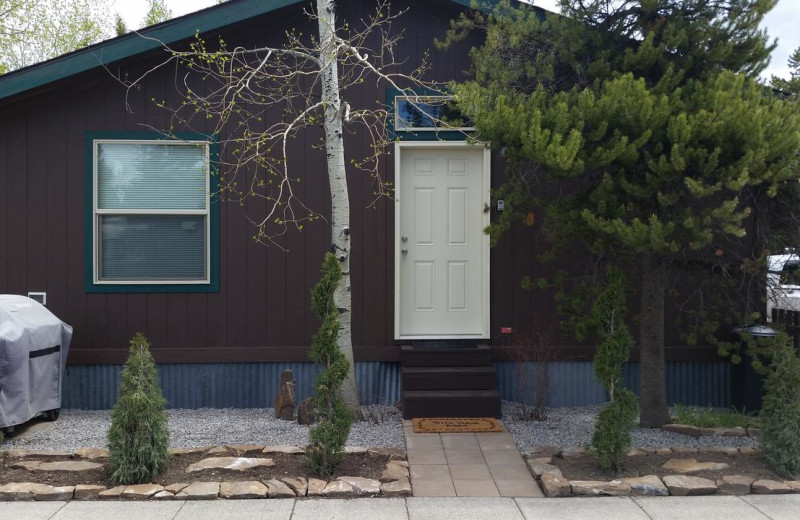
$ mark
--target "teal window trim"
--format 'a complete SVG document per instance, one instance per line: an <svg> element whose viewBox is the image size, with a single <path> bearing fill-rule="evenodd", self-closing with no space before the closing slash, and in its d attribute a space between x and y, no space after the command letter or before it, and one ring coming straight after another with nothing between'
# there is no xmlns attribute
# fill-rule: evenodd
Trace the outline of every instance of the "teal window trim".
<svg viewBox="0 0 800 520"><path fill-rule="evenodd" d="M387 87L386 92L387 121L386 123L387 135L390 141L467 141L468 135L471 131L459 131L455 130L441 131L426 130L422 131L408 130L398 130L395 128L396 106L396 98L410 95L408 91L404 91L391 87ZM443 96L442 92L434 89L415 87L412 95L421 96Z"/></svg>
<svg viewBox="0 0 800 520"><path fill-rule="evenodd" d="M85 132L85 183L84 187L85 211L85 292L90 293L211 293L220 291L219 275L220 253L220 202L213 195L218 192L219 184L218 168L219 146L216 136L196 133L174 133L169 136L156 132L131 131L133 132ZM94 141L107 140L140 140L165 141L169 140L206 141L209 145L209 163L210 173L209 186L211 199L209 203L209 271L210 283L186 284L94 284L94 265L95 261L93 248L94 238Z"/></svg>

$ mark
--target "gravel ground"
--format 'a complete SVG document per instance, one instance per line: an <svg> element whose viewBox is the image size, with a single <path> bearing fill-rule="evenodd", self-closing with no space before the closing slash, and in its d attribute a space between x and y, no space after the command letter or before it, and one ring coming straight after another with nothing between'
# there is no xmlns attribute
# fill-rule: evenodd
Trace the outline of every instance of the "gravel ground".
<svg viewBox="0 0 800 520"><path fill-rule="evenodd" d="M584 446L590 443L594 428L595 418L604 405L581 407L548 409L547 421L521 421L516 418L518 404L506 401L502 402L503 422L521 451L529 451L539 445L554 445L564 448ZM758 445L758 441L748 437L725 437L703 436L698 438L657 429L637 428L633 434L635 447L670 447L683 446L688 447L721 446L737 447Z"/></svg>
<svg viewBox="0 0 800 520"><path fill-rule="evenodd" d="M277 419L272 409L204 409L194 410L179 409L168 411L172 447L191 447L207 445L242 444L272 445L276 444L305 445L308 440L308 427ZM521 451L528 451L539 445L554 445L564 448L588 445L591 440L596 416L603 405L583 407L549 409L547 421L522 421L517 419L517 404L505 400L502 404L504 425L512 435ZM17 447L31 449L73 451L81 447L105 447L105 439L110 420L108 411L63 410L59 419L49 427L26 435L21 440L7 439L4 448ZM379 405L363 406L366 420L353 425L348 441L348 446L405 448L401 415L396 408ZM719 437L703 436L699 438L653 429L637 429L634 433L634 447L713 446L758 446L757 440L746 437Z"/></svg>
<svg viewBox="0 0 800 520"><path fill-rule="evenodd" d="M242 444L275 445L281 444L302 446L308 442L308 427L277 419L273 409L177 409L168 411L171 447L192 447L208 445ZM25 435L20 439L7 439L3 446L5 450L14 447L29 449L73 451L82 447L103 447L106 443L106 433L110 424L110 412L64 409L56 422L41 430ZM347 446L405 448L401 416L396 408L378 405L362 406L366 420L353 424L348 440Z"/></svg>

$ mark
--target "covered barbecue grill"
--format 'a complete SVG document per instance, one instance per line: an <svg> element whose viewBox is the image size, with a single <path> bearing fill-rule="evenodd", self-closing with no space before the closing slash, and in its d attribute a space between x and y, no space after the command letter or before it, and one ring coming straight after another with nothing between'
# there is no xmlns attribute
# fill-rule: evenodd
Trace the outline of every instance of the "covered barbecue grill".
<svg viewBox="0 0 800 520"><path fill-rule="evenodd" d="M35 300L20 295L0 295L0 428L10 428L23 423L42 413L50 420L57 419L61 404L62 379L73 329Z"/></svg>

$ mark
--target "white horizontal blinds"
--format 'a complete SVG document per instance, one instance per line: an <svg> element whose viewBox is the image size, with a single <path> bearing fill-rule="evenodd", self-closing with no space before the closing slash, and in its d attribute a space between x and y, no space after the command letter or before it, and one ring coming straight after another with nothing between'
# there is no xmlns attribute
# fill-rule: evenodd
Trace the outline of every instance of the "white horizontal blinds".
<svg viewBox="0 0 800 520"><path fill-rule="evenodd" d="M206 143L174 143L130 141L102 141L96 143L96 233L97 277L99 282L138 283L209 283L208 177L207 148Z"/></svg>
<svg viewBox="0 0 800 520"><path fill-rule="evenodd" d="M98 143L97 184L98 209L119 210L205 210L207 198L207 180L206 147L202 144Z"/></svg>
<svg viewBox="0 0 800 520"><path fill-rule="evenodd" d="M206 256L206 220L204 216L184 215L144 215L138 216L100 215L100 236L101 250L100 265L103 280L149 280L158 281L181 280L203 280L206 276L205 260Z"/></svg>

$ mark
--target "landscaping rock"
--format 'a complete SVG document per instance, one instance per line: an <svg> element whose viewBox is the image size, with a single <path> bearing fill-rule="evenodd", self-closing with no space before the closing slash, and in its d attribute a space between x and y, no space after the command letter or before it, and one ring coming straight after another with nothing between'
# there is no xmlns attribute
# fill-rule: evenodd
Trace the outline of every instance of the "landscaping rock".
<svg viewBox="0 0 800 520"><path fill-rule="evenodd" d="M25 461L9 464L9 467L13 469L24 469L35 472L63 472L72 473L97 470L103 470L103 465L98 463L86 461L73 461L68 461L45 462L37 461Z"/></svg>
<svg viewBox="0 0 800 520"><path fill-rule="evenodd" d="M569 481L561 476L547 473L541 476L541 482L543 490L546 496L551 497L565 497L571 495L571 487Z"/></svg>
<svg viewBox="0 0 800 520"><path fill-rule="evenodd" d="M280 388L275 400L274 408L276 417L283 420L292 421L294 418L294 414L296 406L296 386L293 374L290 369L286 369L281 373L280 380Z"/></svg>
<svg viewBox="0 0 800 520"><path fill-rule="evenodd" d="M732 427L728 428L716 428L716 433L714 434L718 436L729 437L742 437L747 436L747 431L742 427Z"/></svg>
<svg viewBox="0 0 800 520"><path fill-rule="evenodd" d="M760 439L761 435L761 428L749 427L747 430L747 435L750 437Z"/></svg>
<svg viewBox="0 0 800 520"><path fill-rule="evenodd" d="M715 494L717 490L716 482L704 478L685 475L667 475L662 480L669 490L670 494L676 496L690 496Z"/></svg>
<svg viewBox="0 0 800 520"><path fill-rule="evenodd" d="M725 454L731 456L739 454L739 450L734 447L712 446L714 447L703 447L699 448L699 452L704 453L720 453Z"/></svg>
<svg viewBox="0 0 800 520"><path fill-rule="evenodd" d="M116 486L106 490L98 493L98 498L103 499L113 499L120 498L127 486L122 485L120 486Z"/></svg>
<svg viewBox="0 0 800 520"><path fill-rule="evenodd" d="M101 448L94 448L91 447L87 448L81 448L77 450L73 453L73 458L79 459L94 460L103 460L108 458L108 450Z"/></svg>
<svg viewBox="0 0 800 520"><path fill-rule="evenodd" d="M301 497L306 496L308 489L308 480L303 477L291 477L287 478L282 478L281 481L291 488L297 496Z"/></svg>
<svg viewBox="0 0 800 520"><path fill-rule="evenodd" d="M226 457L214 457L204 459L196 463L190 465L184 470L188 474L206 470L220 470L225 471L240 472L259 467L270 467L275 465L274 459L262 458Z"/></svg>
<svg viewBox="0 0 800 520"><path fill-rule="evenodd" d="M268 493L268 487L257 481L245 481L243 482L224 482L220 483L219 496L226 499L254 499L265 498Z"/></svg>
<svg viewBox="0 0 800 520"><path fill-rule="evenodd" d="M247 445L226 445L226 447L230 453L236 456L241 456L246 455L257 454L262 452L265 446L254 445Z"/></svg>
<svg viewBox="0 0 800 520"><path fill-rule="evenodd" d="M383 483L395 481L409 478L409 470L405 467L390 462L386 467L379 479Z"/></svg>
<svg viewBox="0 0 800 520"><path fill-rule="evenodd" d="M37 490L34 494L34 499L37 501L64 501L73 499L75 486L65 486L59 487L47 486L48 489Z"/></svg>
<svg viewBox="0 0 800 520"><path fill-rule="evenodd" d="M322 496L322 494L327 485L327 481L322 480L313 478L309 478L308 481L307 496Z"/></svg>
<svg viewBox="0 0 800 520"><path fill-rule="evenodd" d="M190 484L186 483L175 483L167 486L164 489L169 492L173 494L176 494L180 492L184 489Z"/></svg>
<svg viewBox="0 0 800 520"><path fill-rule="evenodd" d="M717 471L729 468L729 465L725 463L707 462L699 462L695 459L690 458L686 459L671 459L661 466L664 469L681 473L688 473L700 471Z"/></svg>
<svg viewBox="0 0 800 520"><path fill-rule="evenodd" d="M295 493L289 486L282 482L276 479L272 479L264 482L268 489L268 494L269 498L292 498L297 497Z"/></svg>
<svg viewBox="0 0 800 520"><path fill-rule="evenodd" d="M649 453L639 448L632 448L627 452L627 456L629 457L640 456L645 456Z"/></svg>
<svg viewBox="0 0 800 520"><path fill-rule="evenodd" d="M218 446L212 448L207 451L207 454L211 456L225 456L230 454L229 449L228 451L227 447Z"/></svg>
<svg viewBox="0 0 800 520"><path fill-rule="evenodd" d="M622 482L630 486L630 494L636 496L668 496L669 492L667 488L658 476L654 475L649 475L643 477L622 479Z"/></svg>
<svg viewBox="0 0 800 520"><path fill-rule="evenodd" d="M531 458L541 458L545 457L552 458L561 455L561 450L559 447L551 445L542 445L536 447L527 454Z"/></svg>
<svg viewBox="0 0 800 520"><path fill-rule="evenodd" d="M328 483L322 492L322 496L335 498L350 497L355 496L356 492L352 485L340 480L335 480Z"/></svg>
<svg viewBox="0 0 800 520"><path fill-rule="evenodd" d="M349 454L367 454L368 449L364 447L352 446L345 446L344 449L344 453Z"/></svg>
<svg viewBox="0 0 800 520"><path fill-rule="evenodd" d="M790 488L793 493L800 493L800 481L796 480L791 480L793 481L784 481L784 485L785 483Z"/></svg>
<svg viewBox="0 0 800 520"><path fill-rule="evenodd" d="M656 448L655 450L655 454L658 455L671 455L673 452L671 448L667 447L662 447L660 448Z"/></svg>
<svg viewBox="0 0 800 520"><path fill-rule="evenodd" d="M311 398L307 398L300 403L297 408L297 420L298 424L303 425L308 425L313 424L316 418L314 405Z"/></svg>
<svg viewBox="0 0 800 520"><path fill-rule="evenodd" d="M555 475L560 477L563 476L561 470L557 467L550 464L546 464L535 462L529 460L527 463L530 471L534 476L539 477L543 476L544 474L548 474Z"/></svg>
<svg viewBox="0 0 800 520"><path fill-rule="evenodd" d="M218 495L220 486L219 482L193 482L176 495L176 498L186 500L207 500L216 499Z"/></svg>
<svg viewBox="0 0 800 520"><path fill-rule="evenodd" d="M30 501L34 500L34 496L37 491L41 492L47 490L47 488L52 487L44 484L32 483L11 483L0 486L0 501Z"/></svg>
<svg viewBox="0 0 800 520"><path fill-rule="evenodd" d="M567 459L565 458L583 457L587 455L587 449L584 447L573 447L562 451L561 453L561 457Z"/></svg>
<svg viewBox="0 0 800 520"><path fill-rule="evenodd" d="M540 457L536 458L528 458L524 460L529 461L530 461L542 464L552 464L552 457Z"/></svg>
<svg viewBox="0 0 800 520"><path fill-rule="evenodd" d="M666 424L661 427L662 430L665 431L677 433L687 435L694 437L700 437L701 433L700 428L692 425L682 424Z"/></svg>
<svg viewBox="0 0 800 520"><path fill-rule="evenodd" d="M163 501L164 500L173 500L175 499L175 495L166 490L162 490L151 497L151 500Z"/></svg>
<svg viewBox="0 0 800 520"><path fill-rule="evenodd" d="M22 460L24 461L12 462L8 462L8 469L23 469L29 471L33 471L41 465L43 461L28 461Z"/></svg>
<svg viewBox="0 0 800 520"><path fill-rule="evenodd" d="M601 481L570 481L571 490L574 495L581 496L628 496L631 492L631 486L620 480L614 480L609 482Z"/></svg>
<svg viewBox="0 0 800 520"><path fill-rule="evenodd" d="M739 475L726 475L716 481L718 493L725 495L746 495L751 493L751 486L755 479L750 477Z"/></svg>
<svg viewBox="0 0 800 520"><path fill-rule="evenodd" d="M287 454L301 454L306 452L302 447L287 445L273 445L264 447L262 451L263 454L272 454L276 453Z"/></svg>
<svg viewBox="0 0 800 520"><path fill-rule="evenodd" d="M390 461L406 461L406 454L403 450L396 448L367 448L367 454L374 457L388 457Z"/></svg>
<svg viewBox="0 0 800 520"><path fill-rule="evenodd" d="M381 483L377 480L360 477L343 476L338 478L338 480L345 482L353 487L357 496L373 496L380 495Z"/></svg>
<svg viewBox="0 0 800 520"><path fill-rule="evenodd" d="M383 496L390 497L399 497L410 496L412 488L409 479L406 478L384 483L380 487L381 493Z"/></svg>
<svg viewBox="0 0 800 520"><path fill-rule="evenodd" d="M215 446L203 446L205 447L183 448L170 448L168 452L170 456L179 456L190 455L203 454L207 452L212 449L219 448ZM227 453L227 450L222 449Z"/></svg>
<svg viewBox="0 0 800 520"><path fill-rule="evenodd" d="M691 454L698 453L698 448L694 447L673 447L672 449L673 453L678 454Z"/></svg>
<svg viewBox="0 0 800 520"><path fill-rule="evenodd" d="M754 447L740 447L738 451L742 455L755 455L759 453L759 452L758 448Z"/></svg>
<svg viewBox="0 0 800 520"><path fill-rule="evenodd" d="M159 492L164 490L163 486L155 484L140 484L127 486L121 495L122 498L131 499L147 499Z"/></svg>
<svg viewBox="0 0 800 520"><path fill-rule="evenodd" d="M38 460L55 460L71 458L73 452L63 451L33 450L29 450L17 448L12 448L5 453L8 459L26 459L35 458Z"/></svg>
<svg viewBox="0 0 800 520"><path fill-rule="evenodd" d="M765 479L761 479L752 483L751 489L753 494L783 494L792 492L792 488L783 482L779 481Z"/></svg>
<svg viewBox="0 0 800 520"><path fill-rule="evenodd" d="M93 499L97 498L99 493L106 490L107 488L103 486L97 485L91 485L79 484L75 486L73 498L76 500L86 500Z"/></svg>

